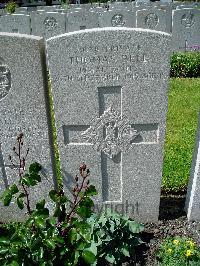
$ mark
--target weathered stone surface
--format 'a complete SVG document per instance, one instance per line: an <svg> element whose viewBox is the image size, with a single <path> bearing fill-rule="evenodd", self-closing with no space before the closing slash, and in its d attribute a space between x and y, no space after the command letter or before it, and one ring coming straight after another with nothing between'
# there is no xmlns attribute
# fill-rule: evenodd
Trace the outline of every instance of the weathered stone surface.
<svg viewBox="0 0 200 266"><path fill-rule="evenodd" d="M111 4L110 2L109 9L114 10L125 10L123 9L131 11L132 9L132 2L112 2Z"/></svg>
<svg viewBox="0 0 200 266"><path fill-rule="evenodd" d="M94 29L65 34L59 37L52 38L47 41L47 49L55 106L55 112L58 134L58 140L65 188L69 189L80 163L84 161L91 170L91 183L95 185L99 193L96 199L96 207L110 207L132 216L141 221L154 221L158 219L162 170L163 148L165 132L167 105L167 89L169 70L169 58L171 39L170 34L147 30L124 28L112 28Z"/></svg>
<svg viewBox="0 0 200 266"><path fill-rule="evenodd" d="M77 31L86 29L95 28L99 27L98 15L96 12L88 11L75 11L68 13L67 18L67 20L66 31L69 32Z"/></svg>
<svg viewBox="0 0 200 266"><path fill-rule="evenodd" d="M168 4L172 3L172 0L160 0L161 3L165 3Z"/></svg>
<svg viewBox="0 0 200 266"><path fill-rule="evenodd" d="M150 0L136 0L135 2L136 8L138 6L151 5L151 4Z"/></svg>
<svg viewBox="0 0 200 266"><path fill-rule="evenodd" d="M26 169L28 169L30 163L37 161L43 166L43 171L47 178L43 178L43 182L30 193L32 206L40 199L47 198L48 192L53 186L51 164L51 159L47 117L46 104L47 85L45 80L46 70L44 65L45 61L44 54L44 44L42 38L18 34L0 33L0 46L3 51L0 56L0 121L1 125L0 134L0 194L9 185L14 182L18 183L18 172L17 165L19 165L15 155L13 158L13 146L16 146L16 141L18 134L22 132L24 135L24 149L21 155L26 156L26 148L30 149L28 156L27 155ZM19 209L13 205L9 207L3 207L0 203L0 221L23 219L23 215ZM13 167L8 155L12 155L13 161L16 166Z"/></svg>
<svg viewBox="0 0 200 266"><path fill-rule="evenodd" d="M34 16L31 16L32 34L33 35L41 36L47 39L54 36L62 34L66 32L66 15L61 13L53 12L44 12L40 13L35 13Z"/></svg>
<svg viewBox="0 0 200 266"><path fill-rule="evenodd" d="M146 9L138 10L136 13L136 24L138 28L144 28L160 31L164 31L166 32L170 30L168 29L167 28L167 14L166 10L164 10L156 8L150 8Z"/></svg>
<svg viewBox="0 0 200 266"><path fill-rule="evenodd" d="M11 15L7 15L0 17L0 31L14 33L30 34L31 32L30 21L30 17L29 15L19 14L13 14Z"/></svg>
<svg viewBox="0 0 200 266"><path fill-rule="evenodd" d="M200 36L199 32L200 24L200 10L194 9L179 9L181 10L176 9L178 10L173 10L172 14L172 44L173 50L182 51L187 51L194 50L194 47L200 45Z"/></svg>
<svg viewBox="0 0 200 266"><path fill-rule="evenodd" d="M197 130L196 145L194 150L192 164L188 189L186 199L185 210L186 208L187 216L188 220L193 221L200 221L200 113L199 115L198 128Z"/></svg>
<svg viewBox="0 0 200 266"><path fill-rule="evenodd" d="M99 21L100 27L135 27L136 22L135 13L131 11L123 10L113 10L109 11L104 11L99 18Z"/></svg>

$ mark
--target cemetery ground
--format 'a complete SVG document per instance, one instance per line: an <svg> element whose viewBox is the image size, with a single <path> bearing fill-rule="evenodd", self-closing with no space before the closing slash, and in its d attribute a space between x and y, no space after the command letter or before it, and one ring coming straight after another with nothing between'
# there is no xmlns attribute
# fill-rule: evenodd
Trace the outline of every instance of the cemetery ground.
<svg viewBox="0 0 200 266"><path fill-rule="evenodd" d="M167 125L167 131L165 143L163 175L159 222L155 223L148 223L144 224L144 231L141 236L145 243L137 248L135 254L131 254L130 258L125 261L123 265L153 266L158 265L156 257L162 241L168 237L175 237L175 243L181 243L182 239L176 237L187 237L193 240L199 248L200 246L200 223L196 222L188 222L184 210L185 197L191 164L197 126L197 120L199 108L200 96L200 78L171 78L168 94L169 100L168 104ZM59 171L59 163L58 152L57 155L57 171ZM54 129L54 143L56 140L56 133ZM196 266L200 265L200 261L197 261ZM52 111L52 113L52 119L54 116ZM172 264L174 266L180 264ZM92 182L92 175L91 177L91 184ZM167 266L167 264L163 265L161 266Z"/></svg>

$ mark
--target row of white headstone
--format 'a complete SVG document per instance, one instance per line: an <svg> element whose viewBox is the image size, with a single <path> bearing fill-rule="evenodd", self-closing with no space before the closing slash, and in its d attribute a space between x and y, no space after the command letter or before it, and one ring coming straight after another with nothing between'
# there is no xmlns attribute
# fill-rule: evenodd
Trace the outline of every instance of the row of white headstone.
<svg viewBox="0 0 200 266"><path fill-rule="evenodd" d="M0 33L0 45L2 52L0 58L0 120L1 124L0 145L0 193L9 185L18 180L17 162L15 167L9 160L9 156L12 152L18 133L23 132L25 137L24 144L24 155L28 146L30 150L27 160L27 167L31 162L38 161L43 167L43 182L30 193L32 205L42 198L46 199L49 207L52 208L48 196L48 191L52 188L58 186L54 168L55 162L52 136L46 62L50 73L57 132L57 138L60 156L64 189L70 197L70 188L80 164L84 161L91 170L91 184L95 185L98 191L98 195L95 199L95 208L99 211L104 208L109 208L131 216L141 222L158 220L162 173L163 152L166 124L168 82L169 78L169 61L171 50L171 36L167 33L148 30L116 27L93 29L69 33L48 39L45 44L43 38L34 36L8 33ZM194 220L200 220L199 167L199 147L194 177L190 183L189 211L188 218ZM4 221L24 219L25 211L22 216L13 203L10 207L4 207L0 204L0 220Z"/></svg>
<svg viewBox="0 0 200 266"><path fill-rule="evenodd" d="M200 50L200 35L199 31L200 25L200 10L192 8L181 8L174 10L168 5L154 7L146 5L137 7L133 10L125 9L118 3L115 8L105 12L105 8L97 7L92 9L92 11L81 8L66 13L61 9L56 12L46 12L46 7L41 8L36 11L26 15L26 11L21 11L16 14L0 16L0 32L14 32L26 34L30 34L44 37L45 39L65 33L92 28L105 27L124 27L150 29L172 33L172 46L174 51L181 51ZM131 4L131 2L127 2L126 4Z"/></svg>

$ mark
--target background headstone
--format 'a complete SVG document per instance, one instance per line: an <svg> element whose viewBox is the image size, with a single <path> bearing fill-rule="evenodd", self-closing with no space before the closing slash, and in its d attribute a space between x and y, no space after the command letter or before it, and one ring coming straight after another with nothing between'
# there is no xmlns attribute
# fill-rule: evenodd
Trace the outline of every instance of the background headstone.
<svg viewBox="0 0 200 266"><path fill-rule="evenodd" d="M47 40L47 52L55 106L55 113L59 148L65 189L69 188L80 163L84 161L91 171L91 183L95 185L98 191L96 199L96 207L110 207L125 214L130 215L140 221L154 221L158 219L162 171L163 149L165 132L167 105L167 90L169 71L169 59L171 39L170 34L147 30L124 28L108 28L87 30L67 34Z"/></svg>
<svg viewBox="0 0 200 266"><path fill-rule="evenodd" d="M198 125L196 141L196 146L193 155L192 165L191 170L189 183L186 198L186 202L185 207L187 214L187 216L188 220L193 221L200 221L200 115L199 113L199 118Z"/></svg>
<svg viewBox="0 0 200 266"><path fill-rule="evenodd" d="M194 50L193 46L194 47L200 45L200 10L194 9L179 9L181 10L176 9L178 10L173 10L172 14L172 44L173 50L178 51L187 51Z"/></svg>
<svg viewBox="0 0 200 266"><path fill-rule="evenodd" d="M27 157L26 168L27 170L30 164L36 161L42 165L44 174L42 183L30 191L31 203L32 208L36 202L44 198L48 201L48 191L53 188L50 146L50 141L48 129L49 114L46 108L47 94L47 87L43 38L17 34L0 33L0 46L3 51L0 56L0 122L1 124L0 133L0 195L7 186L18 182L18 176L17 161L13 154L13 146L16 146L16 141L18 134L22 132L24 135L24 149L22 153L25 157L27 148L31 149ZM2 203L0 203L0 222L23 219L22 212L14 205L7 207L2 207ZM16 166L15 168L9 159L9 155L12 155L13 161Z"/></svg>
<svg viewBox="0 0 200 266"><path fill-rule="evenodd" d="M132 9L132 2L112 2L109 7L109 9L114 10L127 10L131 11Z"/></svg>
<svg viewBox="0 0 200 266"><path fill-rule="evenodd" d="M33 35L42 36L46 39L47 39L54 36L62 34L66 32L66 15L62 13L52 12L43 12L41 13L35 13L34 16L31 16L32 34Z"/></svg>
<svg viewBox="0 0 200 266"><path fill-rule="evenodd" d="M31 34L30 17L30 15L18 14L14 14L10 15L7 15L0 17L0 25L1 31L5 32L16 33L27 34Z"/></svg>
<svg viewBox="0 0 200 266"><path fill-rule="evenodd" d="M149 8L151 9L146 9L138 10L136 13L136 24L137 28L145 28L153 30L161 31L165 31L166 32L170 30L168 29L167 28L167 12L164 10L159 9L155 8Z"/></svg>
<svg viewBox="0 0 200 266"><path fill-rule="evenodd" d="M70 32L82 30L86 29L95 28L99 27L98 15L96 12L88 11L72 11L74 12L69 12L67 15L66 32Z"/></svg>
<svg viewBox="0 0 200 266"><path fill-rule="evenodd" d="M131 11L121 10L112 10L108 11L104 11L99 18L99 21L100 27L135 27L136 22L135 13Z"/></svg>
<svg viewBox="0 0 200 266"><path fill-rule="evenodd" d="M137 0L135 1L135 5L136 7L140 6L151 5L151 4L150 0Z"/></svg>

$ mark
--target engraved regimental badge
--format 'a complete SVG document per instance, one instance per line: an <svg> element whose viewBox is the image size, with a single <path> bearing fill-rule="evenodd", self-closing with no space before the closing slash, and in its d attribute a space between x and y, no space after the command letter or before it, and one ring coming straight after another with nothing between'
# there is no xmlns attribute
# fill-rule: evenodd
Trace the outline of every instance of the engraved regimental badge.
<svg viewBox="0 0 200 266"><path fill-rule="evenodd" d="M124 16L120 14L117 14L113 16L111 20L111 23L113 27L121 27L125 25L125 23Z"/></svg>
<svg viewBox="0 0 200 266"><path fill-rule="evenodd" d="M57 26L57 20L53 17L46 17L44 21L44 23L45 29L50 31L55 29Z"/></svg>
<svg viewBox="0 0 200 266"><path fill-rule="evenodd" d="M4 98L8 93L11 87L11 75L10 70L6 64L5 63L3 59L3 58L0 57L0 100Z"/></svg>
<svg viewBox="0 0 200 266"><path fill-rule="evenodd" d="M128 119L125 117L121 117L121 115L111 107L110 107L98 118L93 121L91 126L84 132L83 131L82 135L86 141L94 145L94 148L98 151L102 151L111 159L121 152L124 152L130 148L131 143L138 134L137 130L134 130L131 126Z"/></svg>
<svg viewBox="0 0 200 266"><path fill-rule="evenodd" d="M184 14L181 19L181 23L184 27L189 28L193 26L195 22L194 16L195 15L191 13L193 12L189 12L185 14Z"/></svg>
<svg viewBox="0 0 200 266"><path fill-rule="evenodd" d="M145 18L145 24L148 28L153 29L158 25L159 20L157 15L153 13L148 14Z"/></svg>

